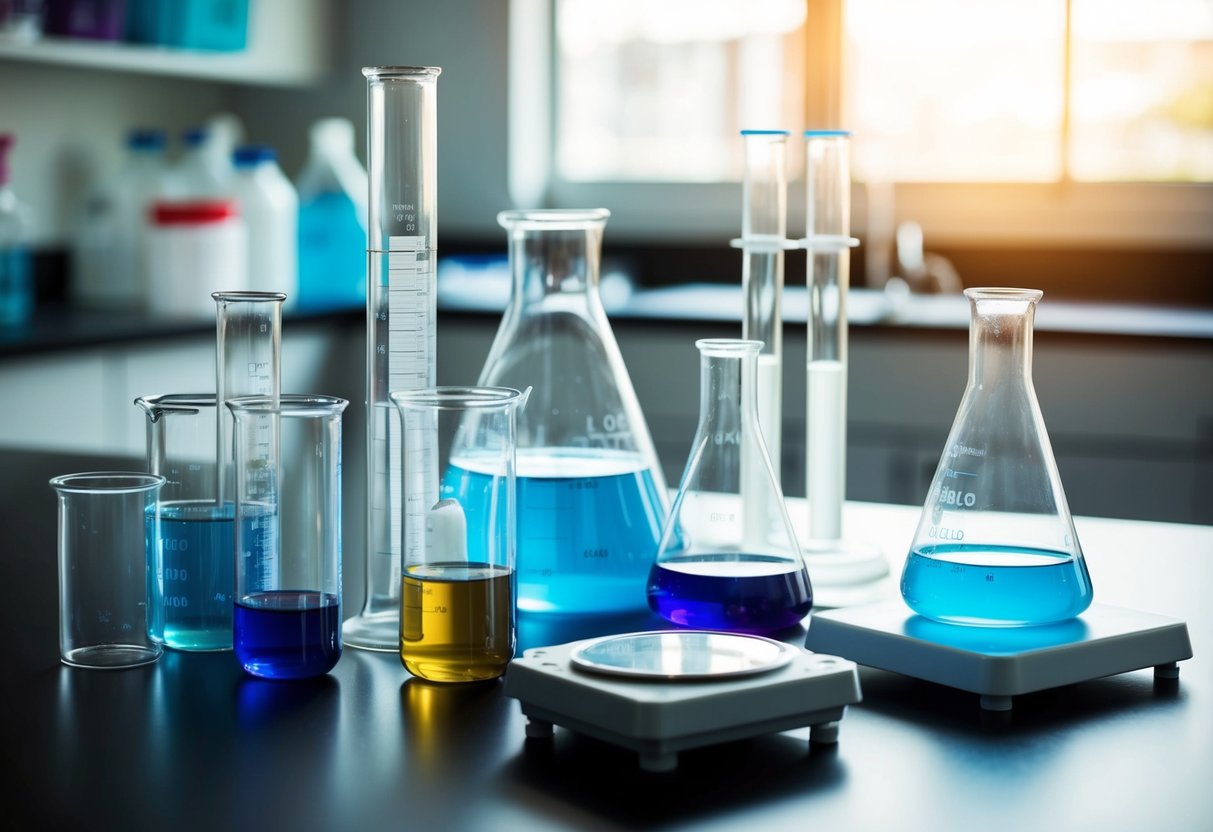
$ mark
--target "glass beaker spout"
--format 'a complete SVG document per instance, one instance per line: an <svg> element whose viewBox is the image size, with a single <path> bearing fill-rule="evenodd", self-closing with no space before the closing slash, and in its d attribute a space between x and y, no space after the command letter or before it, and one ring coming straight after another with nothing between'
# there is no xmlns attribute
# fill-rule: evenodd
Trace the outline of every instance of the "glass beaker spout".
<svg viewBox="0 0 1213 832"><path fill-rule="evenodd" d="M673 623L686 627L760 633L778 631L798 624L812 609L812 588L759 427L755 367L762 342L731 339L698 340L701 357L700 419L689 457L650 575L647 592L651 609ZM760 492L754 470L765 470Z"/></svg>
<svg viewBox="0 0 1213 832"><path fill-rule="evenodd" d="M527 408L518 419L517 475L519 516L518 603L521 613L569 615L618 615L645 610L645 585L667 510L665 484L648 428L598 293L601 242L608 210L506 211L497 217L509 236L509 257L513 286L510 302L478 383L482 386L533 387Z"/></svg>
<svg viewBox="0 0 1213 832"><path fill-rule="evenodd" d="M1043 293L1033 289L980 288L966 290L971 309L968 383L929 492L900 583L904 600L918 614L943 622L991 626L1026 626L1062 621L1080 614L1092 603L1092 585L1059 476L1031 377L1034 310Z"/></svg>

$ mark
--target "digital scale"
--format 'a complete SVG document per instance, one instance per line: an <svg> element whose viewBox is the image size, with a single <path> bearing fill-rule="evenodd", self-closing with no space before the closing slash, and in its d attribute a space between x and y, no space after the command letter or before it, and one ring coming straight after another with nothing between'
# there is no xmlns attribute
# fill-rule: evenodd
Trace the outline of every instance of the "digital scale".
<svg viewBox="0 0 1213 832"><path fill-rule="evenodd" d="M517 699L527 719L526 736L532 739L552 738L554 725L638 752L641 769L657 772L674 770L679 751L809 726L811 743L835 744L845 707L861 700L856 663L834 656L810 653L794 645L760 637L709 631L681 630L628 634L530 649L511 662L505 679L504 694Z"/></svg>
<svg viewBox="0 0 1213 832"><path fill-rule="evenodd" d="M812 614L805 643L808 649L839 654L861 664L979 694L982 709L998 711L1011 710L1013 696L1152 667L1156 678L1178 679L1178 662L1193 657L1186 622L1144 612L1095 604L1075 619L1051 625L1001 628L947 624L929 620L913 612L902 601L893 601Z"/></svg>

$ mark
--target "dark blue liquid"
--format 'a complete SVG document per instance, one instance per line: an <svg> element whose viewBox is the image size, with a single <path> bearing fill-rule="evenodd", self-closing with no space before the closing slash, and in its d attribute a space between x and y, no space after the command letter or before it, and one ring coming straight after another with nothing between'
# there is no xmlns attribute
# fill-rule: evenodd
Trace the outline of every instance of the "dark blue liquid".
<svg viewBox="0 0 1213 832"><path fill-rule="evenodd" d="M653 611L675 624L696 629L709 629L748 633L774 632L796 625L808 614L812 606L812 590L806 570L801 563L768 556L737 554L675 557L652 567L648 589L649 605Z"/></svg>
<svg viewBox="0 0 1213 832"><path fill-rule="evenodd" d="M234 506L230 502L220 507L209 501L166 502L160 506L159 537L154 536L154 507L148 514L150 552L151 608L149 612L149 633L151 638L173 648L188 650L226 650L232 648L232 614L234 583Z"/></svg>
<svg viewBox="0 0 1213 832"><path fill-rule="evenodd" d="M236 657L247 672L260 677L276 679L294 679L322 675L334 667L341 655L340 622L340 605L335 594L304 591L271 591L244 596L235 606L234 625L234 645Z"/></svg>
<svg viewBox="0 0 1213 832"><path fill-rule="evenodd" d="M993 545L967 544L940 544L920 547L910 554L904 570L901 585L902 595L912 610L928 618L949 623L992 626L1022 626L1054 623L1072 618L1088 608L1093 596L1091 582L1083 560L1066 552Z"/></svg>

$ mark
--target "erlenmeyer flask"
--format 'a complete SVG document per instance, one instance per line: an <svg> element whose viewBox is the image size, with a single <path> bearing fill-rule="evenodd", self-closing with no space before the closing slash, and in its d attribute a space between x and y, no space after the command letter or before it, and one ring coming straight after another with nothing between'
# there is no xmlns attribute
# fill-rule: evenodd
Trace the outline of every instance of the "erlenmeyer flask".
<svg viewBox="0 0 1213 832"><path fill-rule="evenodd" d="M518 547L518 608L521 613L576 615L624 614L645 609L645 585L668 506L666 487L647 426L598 294L601 240L608 210L505 211L497 219L508 232L512 295L479 381L479 386L534 387L527 408L519 417L517 451Z"/></svg>
<svg viewBox="0 0 1213 832"><path fill-rule="evenodd" d="M1091 604L1092 587L1049 442L1031 377L1034 307L1043 294L1033 289L983 288L965 290L971 306L969 381L931 486L904 570L900 591L909 606L920 615L944 622L993 626L1039 625L1077 616Z"/></svg>
<svg viewBox="0 0 1213 832"><path fill-rule="evenodd" d="M689 457L649 578L648 596L651 609L672 622L687 627L745 632L771 632L798 624L812 607L812 589L759 426L756 377L760 340L713 339L696 342L701 354L700 418ZM760 482L751 472L760 467L767 473ZM747 516L758 512L758 523Z"/></svg>

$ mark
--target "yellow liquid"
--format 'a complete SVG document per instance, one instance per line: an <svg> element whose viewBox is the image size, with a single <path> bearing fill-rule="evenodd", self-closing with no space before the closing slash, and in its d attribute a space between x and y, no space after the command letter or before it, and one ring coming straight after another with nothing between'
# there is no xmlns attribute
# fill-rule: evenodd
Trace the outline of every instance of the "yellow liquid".
<svg viewBox="0 0 1213 832"><path fill-rule="evenodd" d="M408 567L402 577L401 658L406 669L414 675L431 681L462 682L492 679L502 675L514 652L515 596L513 571L505 567L486 564L461 562L431 564Z"/></svg>

